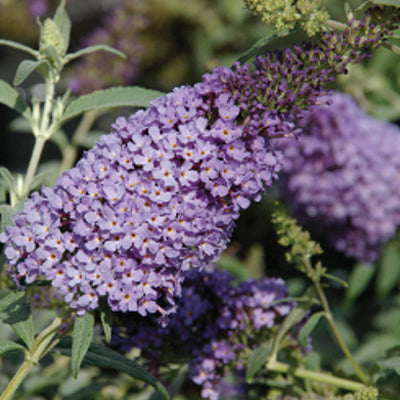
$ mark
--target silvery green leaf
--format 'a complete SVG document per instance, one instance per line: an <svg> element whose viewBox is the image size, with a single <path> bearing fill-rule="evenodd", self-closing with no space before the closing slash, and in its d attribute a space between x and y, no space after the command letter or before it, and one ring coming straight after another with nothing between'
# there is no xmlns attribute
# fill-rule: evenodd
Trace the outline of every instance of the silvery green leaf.
<svg viewBox="0 0 400 400"><path fill-rule="evenodd" d="M28 76L32 73L37 70L40 72L45 72L46 69L50 68L49 62L47 60L43 59L38 61L28 60L23 60L19 65L16 72L13 84L17 86L23 83Z"/></svg>
<svg viewBox="0 0 400 400"><path fill-rule="evenodd" d="M69 17L65 9L65 0L61 0L59 5L54 16L54 21L58 28L64 43L64 48L65 52L66 52L69 46L71 27L71 22Z"/></svg>
<svg viewBox="0 0 400 400"><path fill-rule="evenodd" d="M0 45L4 45L10 47L26 52L32 55L36 58L38 58L40 54L39 52L31 48L30 47L14 41L4 39L0 39Z"/></svg>
<svg viewBox="0 0 400 400"><path fill-rule="evenodd" d="M87 352L90 345L93 334L94 326L94 316L90 312L86 312L83 316L77 316L74 323L73 332L72 336L73 336L72 348L71 357L71 365L72 375L75 379L78 374L83 360Z"/></svg>
<svg viewBox="0 0 400 400"><path fill-rule="evenodd" d="M64 60L65 63L82 56L88 54L100 51L104 51L112 53L126 59L126 55L122 52L110 46L106 45L93 45L80 50L74 53L67 54Z"/></svg>
<svg viewBox="0 0 400 400"><path fill-rule="evenodd" d="M0 79L0 103L1 103L13 109L25 117L25 118L30 119L31 117L31 112L29 107L22 97L19 94L19 93L6 82Z"/></svg>
<svg viewBox="0 0 400 400"><path fill-rule="evenodd" d="M74 100L68 105L60 122L61 125L70 119L82 114L87 111L103 109L126 106L135 107L147 107L152 99L163 95L163 93L155 90L147 89L140 87L116 87L111 89L98 90L90 94L81 96Z"/></svg>

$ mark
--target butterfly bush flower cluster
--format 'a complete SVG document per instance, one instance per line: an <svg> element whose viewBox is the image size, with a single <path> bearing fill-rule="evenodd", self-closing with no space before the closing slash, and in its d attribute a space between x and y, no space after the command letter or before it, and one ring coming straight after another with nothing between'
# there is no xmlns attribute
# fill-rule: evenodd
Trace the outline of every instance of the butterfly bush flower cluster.
<svg viewBox="0 0 400 400"><path fill-rule="evenodd" d="M167 327L162 327L149 317L137 323L129 319L129 314L122 315L113 336L113 345L126 352L133 347L142 349L141 358L146 360L156 370L168 361L168 348L179 353L183 359L189 359L190 380L201 387L201 398L217 400L224 391L224 379L229 371L237 371L243 376L250 352L275 335L283 319L295 305L293 302L275 302L283 299L288 295L283 279L266 278L241 282L236 286L232 286L232 277L225 271L198 271L192 270L184 282L176 313L170 317ZM291 346L301 352L301 347L293 335L289 339Z"/></svg>
<svg viewBox="0 0 400 400"><path fill-rule="evenodd" d="M296 215L305 222L312 222L326 232L335 247L349 256L370 262L378 256L381 245L391 237L400 223L400 130L398 126L372 118L359 108L349 95L336 93L331 98L332 105L314 106L311 111L304 112L298 123L305 133L298 142L291 139L280 143L284 153L284 174L281 183L287 200Z"/></svg>
<svg viewBox="0 0 400 400"><path fill-rule="evenodd" d="M105 52L98 52L85 56L83 60L75 65L70 72L69 87L73 93L89 93L94 90L101 89L115 85L128 85L133 83L136 79L139 73L140 61L145 49L140 39L140 33L144 30L149 28L150 23L147 6L143 0L125 0L113 10L104 19L102 27L95 30L84 40L83 46L102 45L108 45L120 51L126 55L126 59L113 55L105 57Z"/></svg>
<svg viewBox="0 0 400 400"><path fill-rule="evenodd" d="M218 68L193 87L184 86L152 101L148 109L139 111L127 119L118 117L111 133L102 137L92 150L88 151L75 167L65 172L58 180L53 189L43 188L41 193L33 193L26 202L24 210L16 214L10 227L0 237L6 244L5 252L15 280L22 284L29 284L38 279L49 280L69 305L80 313L98 308L99 297L105 297L112 311L136 311L142 314L173 311L186 271L191 268L201 268L215 261L226 246L240 210L248 207L251 200L260 200L266 186L271 186L281 167L281 154L271 148L271 139L297 133L294 123L299 110L315 104L323 91L321 85L332 78L332 74L344 71L348 62L364 57L365 51L381 41L390 24L385 20L379 31L373 23L374 33L350 46L354 32L324 34L323 45L307 45L257 59L253 73L248 65L235 64L234 69ZM340 42L346 55L343 59L333 57L333 50ZM371 28L367 23L355 25L360 36Z"/></svg>

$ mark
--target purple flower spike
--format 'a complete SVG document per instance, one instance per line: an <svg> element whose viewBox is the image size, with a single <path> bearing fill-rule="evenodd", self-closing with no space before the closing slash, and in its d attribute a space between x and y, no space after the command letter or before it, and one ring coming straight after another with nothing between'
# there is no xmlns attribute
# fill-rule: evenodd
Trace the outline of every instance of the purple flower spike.
<svg viewBox="0 0 400 400"><path fill-rule="evenodd" d="M152 101L148 109L139 111L127 119L119 117L113 125L113 131L99 140L92 150L88 151L76 166L62 174L53 189L44 188L41 194L34 193L26 203L23 211L14 215L14 227L8 227L0 240L6 243L6 254L18 284L46 278L65 297L65 301L82 314L97 307L99 297L105 296L112 311L136 311L143 315L160 311L163 321L175 308L174 298L179 295L186 271L192 268L200 269L216 261L227 244L241 209L248 207L251 200L259 201L265 189L275 181L281 168L282 154L272 148L270 140L298 134L299 130L295 124L299 111L316 103L323 93L322 85L331 79L331 74L344 71L346 63L336 63L327 71L325 53L315 44L257 58L253 74L248 65L235 64L234 69L217 68L192 87L184 86ZM350 34L330 33L326 35L324 49L348 39ZM360 52L355 52L354 59L358 60L376 41L364 43ZM268 315L259 315L258 324L268 324Z"/></svg>
<svg viewBox="0 0 400 400"><path fill-rule="evenodd" d="M225 271L190 271L182 286L182 294L177 303L177 312L171 316L168 324L162 327L149 316L139 320L132 314L121 315L113 335L113 345L126 351L133 347L142 349L141 359L147 362L156 370L163 367L163 361L171 348L176 349L175 357L188 361L191 380L200 387L201 398L218 400L226 391L224 379L230 371L238 374L238 383L244 383L243 375L249 358L249 350L255 349L275 335L285 317L294 307L295 303L282 300L287 296L286 287L282 279L266 278L242 282L235 286L230 275ZM291 348L300 352L304 350L295 339L299 324L290 335Z"/></svg>
<svg viewBox="0 0 400 400"><path fill-rule="evenodd" d="M304 112L298 123L305 133L298 141L292 140L282 141L278 144L284 152L284 174L280 182L287 200L296 215L305 223L313 222L328 236L334 246L348 256L367 261L375 260L383 243L393 236L400 223L400 128L395 125L372 118L359 108L351 97L345 94L335 93L331 98L331 105L313 107L310 112Z"/></svg>

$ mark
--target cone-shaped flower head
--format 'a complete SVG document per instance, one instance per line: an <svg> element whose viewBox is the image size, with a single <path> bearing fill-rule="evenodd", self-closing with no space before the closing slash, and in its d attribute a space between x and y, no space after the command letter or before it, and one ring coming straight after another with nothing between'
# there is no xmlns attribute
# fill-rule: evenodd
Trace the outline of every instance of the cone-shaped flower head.
<svg viewBox="0 0 400 400"><path fill-rule="evenodd" d="M251 74L249 66L236 64L234 69L218 68L193 87L183 87L152 101L147 110L138 112L127 119L121 117L117 119L110 134L102 137L92 150L86 153L79 163L60 177L53 189L44 188L41 193L33 193L22 212L15 214L13 227L8 227L0 239L6 243L6 255L18 282L30 284L37 279L47 279L80 314L98 307L99 297L105 297L113 311L137 311L142 315L174 309L174 296L179 295L185 272L190 268L199 268L216 260L227 243L240 209L246 208L252 199L259 200L266 186L272 185L281 166L281 154L271 150L270 139L295 134L294 120L299 110L315 103L322 91L321 84L331 79L334 72L342 72L349 61L362 57L366 48L379 42L383 36L379 30L359 44L358 51L349 53L346 46L352 33L325 35L323 47L307 46L257 59L255 71ZM342 41L347 55L343 60L332 57L330 52Z"/></svg>
<svg viewBox="0 0 400 400"><path fill-rule="evenodd" d="M288 139L279 143L284 153L284 175L280 182L288 202L296 215L305 222L312 222L326 233L336 248L349 256L368 261L374 260L378 255L381 245L391 237L400 223L400 130L396 125L372 118L359 108L351 97L345 94L336 93L331 97L332 105L314 106L311 111L304 112L298 123L304 133L299 141Z"/></svg>

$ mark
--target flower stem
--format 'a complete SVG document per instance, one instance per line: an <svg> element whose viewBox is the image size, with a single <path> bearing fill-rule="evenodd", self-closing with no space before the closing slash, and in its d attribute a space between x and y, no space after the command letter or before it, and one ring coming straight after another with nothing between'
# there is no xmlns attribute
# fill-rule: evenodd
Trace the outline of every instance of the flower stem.
<svg viewBox="0 0 400 400"><path fill-rule="evenodd" d="M52 323L38 335L33 344L31 349L26 353L24 361L0 397L0 400L7 400L11 399L13 395L20 385L32 367L37 364L42 357L53 347L52 341L58 330L70 314L70 310L65 310L65 312L56 317Z"/></svg>
<svg viewBox="0 0 400 400"><path fill-rule="evenodd" d="M23 190L23 194L25 197L28 196L31 183L32 183L33 179L38 167L39 162L44 146L46 142L46 138L41 136L37 136L35 140L35 144L32 152L31 157L25 178Z"/></svg>
<svg viewBox="0 0 400 400"><path fill-rule="evenodd" d="M54 130L50 125L51 115L53 106L55 91L55 85L59 78L58 75L54 74L50 71L46 81L46 97L45 102L41 116L40 121L35 121L35 127L32 128L36 139L23 186L24 196L28 196L30 187L38 167L40 158L46 141L50 138Z"/></svg>
<svg viewBox="0 0 400 400"><path fill-rule="evenodd" d="M312 267L310 261L308 257L304 257L303 261L308 273L309 278L310 277L314 284L321 302L322 307L333 334L344 354L350 362L361 381L365 384L367 384L368 380L366 376L360 367L355 360L350 351L343 340L335 324L334 320L333 315L330 309L329 304L320 284L320 276Z"/></svg>
<svg viewBox="0 0 400 400"><path fill-rule="evenodd" d="M326 373L313 371L308 370L304 368L295 368L287 364L277 361L271 361L266 364L266 368L271 371L279 372L284 373L290 373L297 377L304 379L308 379L316 381L322 382L336 386L336 387L355 392L364 390L367 388L364 384L350 380L333 376Z"/></svg>

